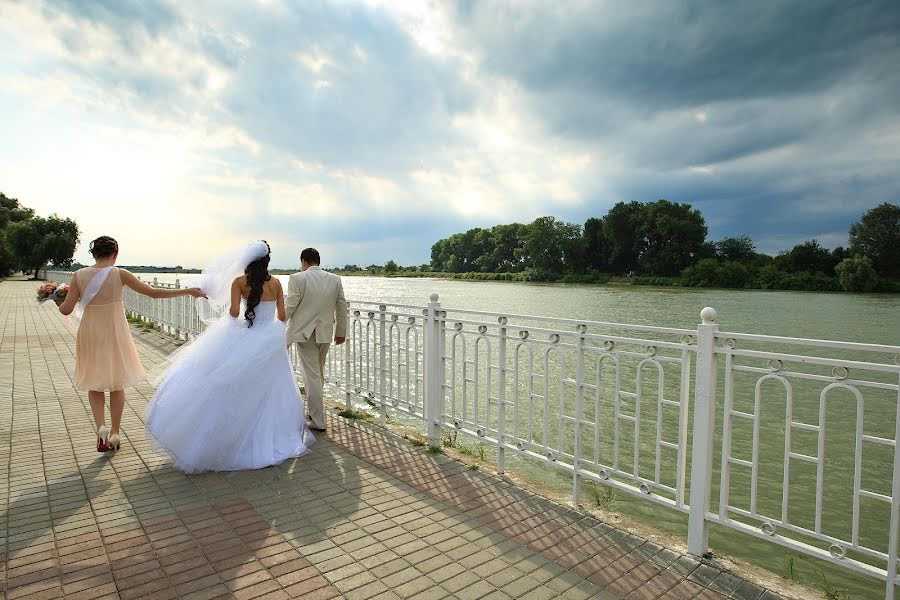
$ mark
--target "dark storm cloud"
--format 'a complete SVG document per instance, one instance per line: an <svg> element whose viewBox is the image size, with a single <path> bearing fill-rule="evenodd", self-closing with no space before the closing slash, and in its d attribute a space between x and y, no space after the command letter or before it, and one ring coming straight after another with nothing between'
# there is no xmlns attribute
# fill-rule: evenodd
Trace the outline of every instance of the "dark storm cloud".
<svg viewBox="0 0 900 600"><path fill-rule="evenodd" d="M729 3L705 1L608 3L586 2L517 4L487 1L460 3L457 16L491 73L517 81L528 94L530 110L541 118L549 135L570 139L599 154L619 156L622 168L604 175L604 192L585 191L586 202L581 211L571 211L574 218L601 213L614 201L668 199L693 203L707 215L712 237L747 233L758 239L775 238L790 244L817 235L840 238L864 210L884 201L900 202L900 178L892 165L900 159L900 147L887 141L900 135L900 4L891 0L867 2L763 2Z"/></svg>
<svg viewBox="0 0 900 600"><path fill-rule="evenodd" d="M489 1L467 2L458 13L463 23L473 31L474 42L483 46L487 66L512 75L537 92L552 89L580 90L602 97L616 97L647 111L756 97L766 98L816 92L860 75L873 79L893 75L900 27L900 7L892 0L861 2L826 1L793 3L776 0L753 2L720 2L708 1L654 2L645 0L626 4L586 2L523 5Z"/></svg>

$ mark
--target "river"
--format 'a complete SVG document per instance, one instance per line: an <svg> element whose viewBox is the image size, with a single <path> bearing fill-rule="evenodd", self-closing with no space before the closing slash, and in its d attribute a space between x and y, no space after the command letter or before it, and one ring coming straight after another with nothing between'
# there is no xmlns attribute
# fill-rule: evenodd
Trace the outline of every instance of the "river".
<svg viewBox="0 0 900 600"><path fill-rule="evenodd" d="M710 305L717 310L719 326L728 331L873 343L900 344L900 294L859 294L750 290L730 290L633 286L547 284L508 282L481 282L456 280L372 277L343 277L343 284L347 300L424 305L428 303L430 294L437 291L444 307L612 322L691 328L698 326L701 309ZM183 285L189 285L198 275L138 274L142 280L151 281L155 277L162 283L173 283L179 278ZM288 276L280 277L286 288Z"/></svg>
<svg viewBox="0 0 900 600"><path fill-rule="evenodd" d="M456 280L367 277L344 277L344 289L348 300L425 306L432 292L438 292L442 307L530 315L696 329L701 309L709 305L716 308L719 326L725 331L896 345L900 344L900 295L696 289L462 281ZM826 501L824 517L834 523L843 538L849 525L853 458L852 433L855 421L855 405L849 395L828 405L828 422L846 424L842 431L827 434L828 471L824 482ZM760 455L760 482L772 488L761 491L759 500L769 514L778 515L784 443L784 392L772 388L765 398ZM710 539L711 547L784 575L792 553L771 543L712 526ZM883 598L883 586L877 581L797 556L793 568L800 580L822 582L815 569L821 569L833 585L850 589L853 598ZM616 493L609 508L685 537L687 528L686 516L648 502L636 502L624 493ZM810 522L815 498L815 468L804 469L801 464L791 471L791 508L808 512ZM867 398L866 434L892 437L895 394L879 408ZM861 522L861 541L885 537L888 517L883 505L863 503L868 519ZM819 388L797 386L795 419L810 423L817 422ZM512 458L512 467L565 491L571 484L568 476ZM889 487L869 480L890 478L890 453L869 459L875 470L863 473L863 488L890 494ZM195 280L195 276L141 274L141 279L171 283L179 276L183 285ZM815 439L804 440L798 434L794 449L815 456ZM738 468L733 470L732 489L746 487L749 478ZM749 458L750 443L736 440L731 455ZM752 401L752 380L736 393L736 402ZM715 448L720 452L722 413L720 408ZM641 445L651 449L654 440L641 438ZM713 480L717 481L720 464L716 464ZM719 492L714 489L714 511ZM769 404L779 410L766 413ZM666 381L667 389L678 383Z"/></svg>

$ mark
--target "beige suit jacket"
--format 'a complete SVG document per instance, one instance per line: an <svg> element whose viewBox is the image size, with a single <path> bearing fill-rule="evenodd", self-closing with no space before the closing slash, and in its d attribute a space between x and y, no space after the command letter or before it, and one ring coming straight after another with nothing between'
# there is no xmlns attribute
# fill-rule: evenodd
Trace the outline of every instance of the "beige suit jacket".
<svg viewBox="0 0 900 600"><path fill-rule="evenodd" d="M331 343L335 337L346 337L347 321L347 306L340 277L323 270L317 266L311 266L305 271L290 275L285 303L287 320L287 343L314 341L318 343Z"/></svg>

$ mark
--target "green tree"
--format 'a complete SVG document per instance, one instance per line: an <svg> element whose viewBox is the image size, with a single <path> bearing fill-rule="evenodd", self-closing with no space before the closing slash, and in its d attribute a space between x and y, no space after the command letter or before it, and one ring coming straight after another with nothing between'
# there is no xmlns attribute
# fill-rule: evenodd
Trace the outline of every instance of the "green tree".
<svg viewBox="0 0 900 600"><path fill-rule="evenodd" d="M463 265L462 264L455 254L451 254L446 263L446 271L455 273L462 272Z"/></svg>
<svg viewBox="0 0 900 600"><path fill-rule="evenodd" d="M873 266L871 259L867 256L861 256L857 255L845 259L835 268L842 287L845 291L856 292L868 292L874 290L877 286L879 282L879 277Z"/></svg>
<svg viewBox="0 0 900 600"><path fill-rule="evenodd" d="M603 246L606 251L606 265L611 272L623 274L637 268L640 251L640 238L639 229L643 204L633 201L629 203L620 202L613 206L603 219L602 228Z"/></svg>
<svg viewBox="0 0 900 600"><path fill-rule="evenodd" d="M447 269L456 272L460 272L469 271L474 269L474 261L481 254L475 251L474 246L475 229L471 229L467 232L454 234L447 238L445 252L447 256L448 265ZM453 270L449 268L449 258L451 255L456 257L458 263L457 270Z"/></svg>
<svg viewBox="0 0 900 600"><path fill-rule="evenodd" d="M79 237L78 225L70 219L63 219L53 214L49 218L37 217L11 223L8 227L8 236L13 250L22 268L34 272L36 279L40 270L49 263L64 268L71 264Z"/></svg>
<svg viewBox="0 0 900 600"><path fill-rule="evenodd" d="M581 243L581 228L577 225L560 221L553 217L538 217L527 227L524 246L526 266L540 272L557 274L565 272L567 268L576 271L580 263L582 254Z"/></svg>
<svg viewBox="0 0 900 600"><path fill-rule="evenodd" d="M11 244L8 240L5 228L0 228L0 278L9 275L17 269L17 260Z"/></svg>
<svg viewBox="0 0 900 600"><path fill-rule="evenodd" d="M775 265L780 269L788 273L815 272L827 273L832 270L831 263L831 253L820 245L818 241L814 239L796 245L790 250L779 254L775 260Z"/></svg>
<svg viewBox="0 0 900 600"><path fill-rule="evenodd" d="M825 274L836 276L836 267L845 259L851 256L850 250L840 246L839 246L831 250L828 263L828 269Z"/></svg>
<svg viewBox="0 0 900 600"><path fill-rule="evenodd" d="M448 258L447 249L447 239L440 239L432 245L431 252L431 268L435 271L442 272L447 270L446 263Z"/></svg>
<svg viewBox="0 0 900 600"><path fill-rule="evenodd" d="M658 275L676 275L707 252L706 242L707 228L701 212L684 203L675 203L663 199L645 205L639 214L639 247L638 266L643 273Z"/></svg>
<svg viewBox="0 0 900 600"><path fill-rule="evenodd" d="M0 192L0 229L6 228L9 223L28 220L34 218L34 211L21 205L17 199L11 198Z"/></svg>
<svg viewBox="0 0 900 600"><path fill-rule="evenodd" d="M496 272L519 272L524 268L523 264L524 248L525 243L524 234L527 227L519 223L512 224L498 225L491 229L493 252L493 262Z"/></svg>
<svg viewBox="0 0 900 600"><path fill-rule="evenodd" d="M746 264L751 263L756 256L756 251L755 246L752 240L749 236L744 235L737 237L730 237L722 239L714 244L716 256L724 261L734 261Z"/></svg>
<svg viewBox="0 0 900 600"><path fill-rule="evenodd" d="M34 211L21 205L17 199L9 197L0 192L0 276L5 276L22 267L14 249L8 230L11 224L31 220L34 216Z"/></svg>
<svg viewBox="0 0 900 600"><path fill-rule="evenodd" d="M900 206L888 203L883 203L863 214L859 222L852 225L849 230L850 251L854 254L869 257L876 272L881 275L891 277L900 276L900 221Z"/></svg>
<svg viewBox="0 0 900 600"><path fill-rule="evenodd" d="M399 269L398 264L392 259L385 263L383 271L387 274L392 274L396 273Z"/></svg>
<svg viewBox="0 0 900 600"><path fill-rule="evenodd" d="M603 233L604 218L591 217L587 219L583 227L584 249L584 258L586 267L595 270L602 270L606 268L607 254L605 240Z"/></svg>

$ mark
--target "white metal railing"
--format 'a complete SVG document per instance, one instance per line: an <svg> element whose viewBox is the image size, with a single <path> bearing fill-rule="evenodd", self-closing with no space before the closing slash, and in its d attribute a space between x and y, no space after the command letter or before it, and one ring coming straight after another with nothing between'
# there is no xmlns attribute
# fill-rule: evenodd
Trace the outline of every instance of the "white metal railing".
<svg viewBox="0 0 900 600"><path fill-rule="evenodd" d="M432 445L440 445L443 431L481 441L495 451L498 471L502 473L510 456L562 470L572 477L573 502L578 503L583 480L608 486L687 514L689 551L700 556L708 550L708 526L712 522L886 581L885 599L894 597L900 524L900 346L721 332L713 308L703 309L697 330L493 313L441 307L435 293L425 305L405 305L359 301L350 302L347 342L331 349L326 365L326 381L343 395L348 409L358 397L377 410L383 425L389 415L422 425ZM126 310L185 338L203 330L190 298L154 300L131 293L126 296Z"/></svg>

